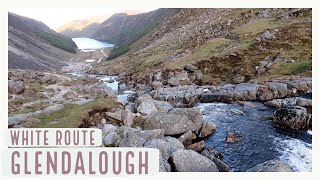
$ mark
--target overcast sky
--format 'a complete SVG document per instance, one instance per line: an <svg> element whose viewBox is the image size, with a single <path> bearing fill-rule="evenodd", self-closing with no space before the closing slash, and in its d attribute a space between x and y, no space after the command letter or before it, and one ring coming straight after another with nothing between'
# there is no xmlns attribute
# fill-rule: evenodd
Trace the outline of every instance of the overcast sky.
<svg viewBox="0 0 320 180"><path fill-rule="evenodd" d="M112 14L126 10L130 10L131 9L119 8L118 9L112 8L102 8L92 8L88 9L80 8L51 8L53 9L45 8L25 8L21 9L9 9L9 12L12 12L20 15L29 17L43 22L52 29L55 29L64 24L71 21L90 17L108 15L108 14ZM141 10L146 11L146 12L154 10L156 8L150 9L138 9Z"/></svg>

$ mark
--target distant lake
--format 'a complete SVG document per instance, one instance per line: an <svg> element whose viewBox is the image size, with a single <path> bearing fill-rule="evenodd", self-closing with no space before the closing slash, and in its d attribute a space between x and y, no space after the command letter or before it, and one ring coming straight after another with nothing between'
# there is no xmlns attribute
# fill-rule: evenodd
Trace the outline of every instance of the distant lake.
<svg viewBox="0 0 320 180"><path fill-rule="evenodd" d="M99 41L94 39L88 38L72 38L72 40L76 43L77 47L83 51L94 51L94 50L108 47L112 47L115 45L107 42L101 41Z"/></svg>

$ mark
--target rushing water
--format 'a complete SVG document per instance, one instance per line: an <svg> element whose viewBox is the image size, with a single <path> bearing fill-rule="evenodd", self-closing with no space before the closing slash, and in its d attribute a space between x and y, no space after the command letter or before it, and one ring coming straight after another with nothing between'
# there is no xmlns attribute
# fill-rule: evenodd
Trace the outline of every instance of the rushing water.
<svg viewBox="0 0 320 180"><path fill-rule="evenodd" d="M98 49L100 49L108 47L112 47L115 45L107 42L99 41L94 39L88 38L72 38L72 39L76 44L78 48L85 52L94 51Z"/></svg>
<svg viewBox="0 0 320 180"><path fill-rule="evenodd" d="M258 102L249 102L252 103L250 107L236 104L213 103L199 104L197 106L201 111L205 119L212 121L217 125L217 131L210 137L206 141L206 147L213 147L218 151L224 154L224 160L230 167L234 171L244 171L260 163L273 159L279 159L291 166L294 171L312 171L312 134L306 132L296 133L291 133L275 128L267 117L273 114L274 109L269 108ZM240 136L240 141L235 143L226 143L225 140L227 131L236 131Z"/></svg>

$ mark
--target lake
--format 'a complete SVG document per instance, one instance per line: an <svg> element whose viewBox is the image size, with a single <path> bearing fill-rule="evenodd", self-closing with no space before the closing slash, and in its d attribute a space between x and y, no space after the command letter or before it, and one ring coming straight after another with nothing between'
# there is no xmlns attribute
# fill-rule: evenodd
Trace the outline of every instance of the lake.
<svg viewBox="0 0 320 180"><path fill-rule="evenodd" d="M107 42L106 42L93 39L89 38L72 38L72 39L76 44L78 48L85 52L92 51L94 51L98 49L109 47L113 47L115 45Z"/></svg>

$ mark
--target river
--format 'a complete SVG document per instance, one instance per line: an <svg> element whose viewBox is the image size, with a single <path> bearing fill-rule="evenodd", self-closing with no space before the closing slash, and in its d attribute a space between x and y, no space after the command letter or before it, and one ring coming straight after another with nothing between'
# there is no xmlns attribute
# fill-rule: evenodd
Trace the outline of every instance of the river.
<svg viewBox="0 0 320 180"><path fill-rule="evenodd" d="M207 147L213 147L224 155L224 160L230 167L234 171L244 171L260 163L273 159L278 159L286 163L292 167L294 171L300 171L307 172L312 171L312 135L306 132L294 133L284 131L274 127L271 121L266 118L272 115L275 109L264 106L262 103L256 102L249 102L251 103L250 107L237 104L213 103L202 103L195 106L202 112L204 119L212 121L217 125L217 131L204 142ZM226 143L225 140L227 131L236 131L240 136L240 141L235 143Z"/></svg>
<svg viewBox="0 0 320 180"><path fill-rule="evenodd" d="M259 102L250 102L251 106L245 106L237 104L213 103L201 103L195 106L202 112L204 119L212 121L217 125L217 131L205 140L205 147L213 147L224 155L224 161L230 166L231 171L244 171L260 163L273 159L278 159L286 163L292 167L294 171L300 171L307 172L312 171L312 131L307 132L293 133L288 132L278 129L273 126L271 121L265 118L273 114L274 109L266 106ZM118 100L122 101L126 101L127 97L133 91L119 91L119 83L116 76L110 76L88 75L102 81L104 85L112 88L117 94ZM80 50L87 51L95 51L111 45L108 43L86 38L73 38ZM235 131L240 134L240 141L235 143L225 143L226 131ZM75 76L87 75L82 73L68 73ZM85 61L89 67L93 63L99 63L92 61ZM312 98L308 94L306 98Z"/></svg>

